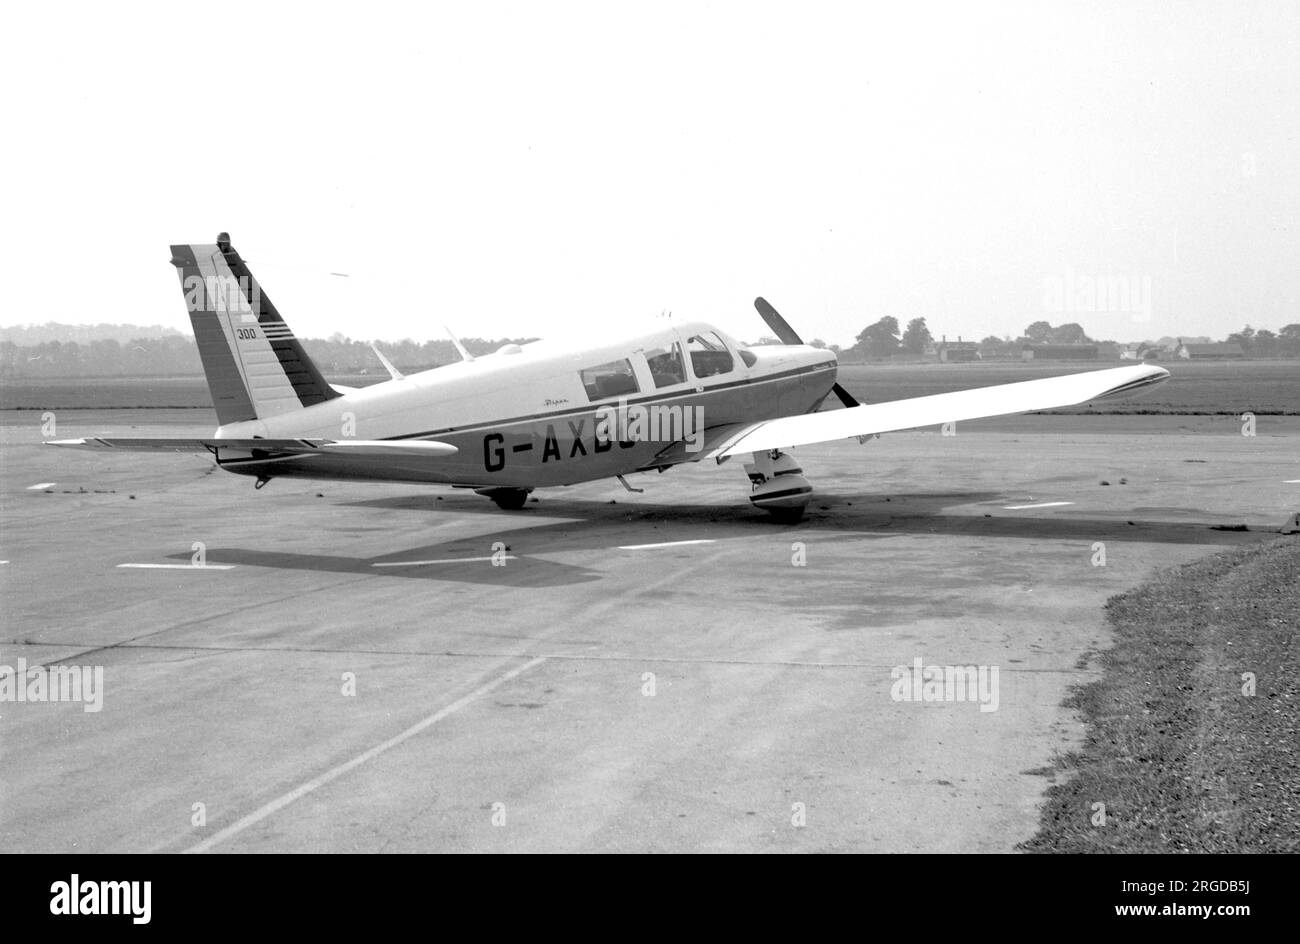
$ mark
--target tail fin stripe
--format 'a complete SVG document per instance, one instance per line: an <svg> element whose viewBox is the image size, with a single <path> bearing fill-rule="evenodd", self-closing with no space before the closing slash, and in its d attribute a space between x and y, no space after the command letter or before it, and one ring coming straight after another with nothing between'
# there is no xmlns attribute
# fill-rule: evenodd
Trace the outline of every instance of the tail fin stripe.
<svg viewBox="0 0 1300 944"><path fill-rule="evenodd" d="M245 300L252 308L263 334L276 354L302 406L310 406L339 396L319 372L286 325L272 302L265 294L236 250L228 242L218 241L221 256L245 294ZM266 332L269 325L273 332Z"/></svg>

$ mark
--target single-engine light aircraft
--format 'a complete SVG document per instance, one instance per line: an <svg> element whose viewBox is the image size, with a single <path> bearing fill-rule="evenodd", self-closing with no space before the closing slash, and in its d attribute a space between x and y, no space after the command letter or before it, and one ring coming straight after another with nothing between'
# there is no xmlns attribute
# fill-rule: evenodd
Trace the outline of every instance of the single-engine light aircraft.
<svg viewBox="0 0 1300 944"><path fill-rule="evenodd" d="M881 403L861 404L838 383L835 353L806 345L778 312L761 297L754 304L781 344L747 347L706 322L675 323L610 344L566 345L545 341L506 345L491 355L474 357L460 346L462 361L404 376L384 360L392 380L358 389L329 384L234 248L224 232L214 244L174 245L171 250L220 426L205 439L95 438L54 441L52 445L95 449L208 452L225 471L254 477L258 488L275 478L411 482L471 488L505 509L520 509L534 489L615 477L631 490L624 476L690 462L748 456L749 501L783 521L799 521L813 491L789 449L803 445L993 416L1034 411L1129 395L1164 382L1169 372L1153 365L1128 366ZM833 393L843 407L818 411Z"/></svg>

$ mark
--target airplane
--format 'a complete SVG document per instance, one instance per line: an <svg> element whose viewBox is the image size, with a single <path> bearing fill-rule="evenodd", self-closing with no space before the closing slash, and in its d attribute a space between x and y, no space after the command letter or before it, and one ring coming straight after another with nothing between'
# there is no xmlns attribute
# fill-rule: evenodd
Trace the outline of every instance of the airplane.
<svg viewBox="0 0 1300 944"><path fill-rule="evenodd" d="M1150 389L1168 379L1168 370L1145 364L863 405L837 382L837 355L805 344L775 308L759 297L756 310L782 344L748 347L706 322L675 323L608 343L567 344L544 341L506 345L490 355L473 357L458 343L462 361L405 376L385 361L391 379L360 389L328 383L235 249L225 232L214 243L170 246L219 424L209 439L93 438L51 441L54 446L158 452L208 452L222 470L255 478L256 489L277 478L402 482L470 488L507 510L521 510L534 490L614 477L632 492L627 474L667 470L679 464L748 456L749 501L781 522L799 522L814 490L790 450L805 445L988 417L1048 409L1125 396ZM823 410L833 394L842 407Z"/></svg>

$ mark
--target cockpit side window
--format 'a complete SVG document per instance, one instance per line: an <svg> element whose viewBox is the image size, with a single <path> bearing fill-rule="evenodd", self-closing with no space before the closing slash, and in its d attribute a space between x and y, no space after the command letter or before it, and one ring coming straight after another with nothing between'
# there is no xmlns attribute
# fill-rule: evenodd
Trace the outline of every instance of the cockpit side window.
<svg viewBox="0 0 1300 944"><path fill-rule="evenodd" d="M675 342L670 347L649 349L644 352L656 389L683 383L686 379L684 362L680 344Z"/></svg>
<svg viewBox="0 0 1300 944"><path fill-rule="evenodd" d="M588 396L591 401L638 393L639 387L629 359L621 359L581 370L580 375Z"/></svg>
<svg viewBox="0 0 1300 944"><path fill-rule="evenodd" d="M715 332L703 332L687 339L687 350L690 356L694 375L699 379L730 372L734 369L734 358Z"/></svg>

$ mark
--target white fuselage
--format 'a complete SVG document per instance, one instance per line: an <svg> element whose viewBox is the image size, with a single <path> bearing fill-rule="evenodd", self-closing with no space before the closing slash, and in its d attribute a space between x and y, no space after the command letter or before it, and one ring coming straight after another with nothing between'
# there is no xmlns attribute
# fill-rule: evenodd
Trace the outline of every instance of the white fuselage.
<svg viewBox="0 0 1300 944"><path fill-rule="evenodd" d="M457 455L437 458L312 456L278 465L275 476L431 482L479 487L532 487L569 484L689 461L709 430L811 411L825 398L836 378L834 353L802 345L744 348L709 324L683 322L614 343L577 347L544 341L509 346L496 353L355 390L325 402L258 420L227 424L217 431L218 438L293 438L339 440L435 440L457 446Z"/></svg>

